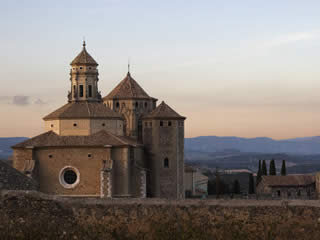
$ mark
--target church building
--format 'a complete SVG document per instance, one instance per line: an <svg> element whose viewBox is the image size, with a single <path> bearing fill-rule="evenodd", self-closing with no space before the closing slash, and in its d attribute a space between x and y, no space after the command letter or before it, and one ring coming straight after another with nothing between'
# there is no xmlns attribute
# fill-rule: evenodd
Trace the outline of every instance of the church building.
<svg viewBox="0 0 320 240"><path fill-rule="evenodd" d="M98 63L87 53L85 41L82 50L71 63L70 76L70 89L68 93L68 102L64 105L43 118L46 132L13 146L13 167L37 182L38 190L44 193L67 196L95 197L108 198L124 197L140 198L149 197L179 199L184 198L184 125L185 117L181 116L163 101L157 107L157 99L149 96L138 83L134 80L129 71L125 77L109 94L102 98L98 85Z"/></svg>

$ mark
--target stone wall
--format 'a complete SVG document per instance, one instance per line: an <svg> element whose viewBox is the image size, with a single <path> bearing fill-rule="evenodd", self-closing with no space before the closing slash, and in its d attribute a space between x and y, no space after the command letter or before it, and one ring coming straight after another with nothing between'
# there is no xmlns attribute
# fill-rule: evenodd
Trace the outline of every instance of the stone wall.
<svg viewBox="0 0 320 240"><path fill-rule="evenodd" d="M38 186L37 185L36 181L28 177L0 160L0 191L1 189L14 190L36 190Z"/></svg>
<svg viewBox="0 0 320 240"><path fill-rule="evenodd" d="M0 198L0 239L80 239L138 239L153 240L180 239L249 240L263 239L278 240L297 239L312 240L320 238L320 203L316 201L292 201L288 202L274 201L234 200L230 201L222 200L198 200L168 201L156 199L133 200L73 199L59 198L47 195L7 193L3 192Z"/></svg>

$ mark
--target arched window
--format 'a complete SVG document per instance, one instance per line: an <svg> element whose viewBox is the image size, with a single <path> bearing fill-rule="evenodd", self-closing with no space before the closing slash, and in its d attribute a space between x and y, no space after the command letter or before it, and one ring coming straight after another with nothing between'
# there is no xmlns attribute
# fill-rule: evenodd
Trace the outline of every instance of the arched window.
<svg viewBox="0 0 320 240"><path fill-rule="evenodd" d="M167 158L165 158L163 164L164 168L169 168L169 159Z"/></svg>

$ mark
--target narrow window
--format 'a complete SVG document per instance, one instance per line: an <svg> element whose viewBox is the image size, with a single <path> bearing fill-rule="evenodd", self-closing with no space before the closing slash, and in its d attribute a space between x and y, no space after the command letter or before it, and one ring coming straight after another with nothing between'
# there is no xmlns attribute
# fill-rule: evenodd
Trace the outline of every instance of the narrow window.
<svg viewBox="0 0 320 240"><path fill-rule="evenodd" d="M148 125L147 121L146 123L145 121L145 127L149 126Z"/></svg>
<svg viewBox="0 0 320 240"><path fill-rule="evenodd" d="M88 85L88 91L89 97L92 97L92 85Z"/></svg>
<svg viewBox="0 0 320 240"><path fill-rule="evenodd" d="M73 126L76 127L77 125L77 123L74 123Z"/></svg>
<svg viewBox="0 0 320 240"><path fill-rule="evenodd" d="M91 70L91 67L88 68Z"/></svg>
<svg viewBox="0 0 320 240"><path fill-rule="evenodd" d="M292 192L288 191L288 197L291 197L291 193Z"/></svg>
<svg viewBox="0 0 320 240"><path fill-rule="evenodd" d="M160 121L160 125L162 128L163 124L163 121Z"/></svg>
<svg viewBox="0 0 320 240"><path fill-rule="evenodd" d="M88 158L91 158L92 156L93 155L89 153L88 156Z"/></svg>
<svg viewBox="0 0 320 240"><path fill-rule="evenodd" d="M82 67L79 68L82 69Z"/></svg>
<svg viewBox="0 0 320 240"><path fill-rule="evenodd" d="M152 127L152 122L151 123L150 121L149 126Z"/></svg>
<svg viewBox="0 0 320 240"><path fill-rule="evenodd" d="M50 158L52 158L54 156L50 154L50 155L47 156Z"/></svg>
<svg viewBox="0 0 320 240"><path fill-rule="evenodd" d="M277 192L278 197L282 196L281 195L281 191L279 189Z"/></svg>
<svg viewBox="0 0 320 240"><path fill-rule="evenodd" d="M167 158L164 159L164 165L163 163L164 168L169 168L169 159Z"/></svg>
<svg viewBox="0 0 320 240"><path fill-rule="evenodd" d="M168 126L172 126L172 122L170 120L168 123Z"/></svg>
<svg viewBox="0 0 320 240"><path fill-rule="evenodd" d="M298 190L297 196L301 196L301 192L302 191Z"/></svg>
<svg viewBox="0 0 320 240"><path fill-rule="evenodd" d="M79 89L80 93L80 97L83 97L83 85L78 86L80 87L80 91Z"/></svg>
<svg viewBox="0 0 320 240"><path fill-rule="evenodd" d="M146 108L148 107L148 103L146 101L144 105L145 105L145 109Z"/></svg>
<svg viewBox="0 0 320 240"><path fill-rule="evenodd" d="M53 126L55 125L51 124L51 128L55 127Z"/></svg>
<svg viewBox="0 0 320 240"><path fill-rule="evenodd" d="M119 108L120 105L119 102L116 102L116 108Z"/></svg>
<svg viewBox="0 0 320 240"><path fill-rule="evenodd" d="M136 109L138 106L138 102L135 102Z"/></svg>
<svg viewBox="0 0 320 240"><path fill-rule="evenodd" d="M102 123L103 128L105 125L105 123Z"/></svg>

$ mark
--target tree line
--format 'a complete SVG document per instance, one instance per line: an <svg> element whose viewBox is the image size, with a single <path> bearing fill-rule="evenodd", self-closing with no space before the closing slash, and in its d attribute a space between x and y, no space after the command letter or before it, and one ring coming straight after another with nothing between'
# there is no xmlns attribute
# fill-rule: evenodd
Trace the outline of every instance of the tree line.
<svg viewBox="0 0 320 240"><path fill-rule="evenodd" d="M259 164L258 168L257 177L256 185L258 185L262 178L262 176L267 176L268 174L267 169L267 165L265 160L259 160ZM273 158L270 162L269 167L269 174L270 176L275 175L273 176L277 175L276 168L275 160ZM286 169L286 164L285 160L282 160L282 164L280 173L283 177L284 176L287 174Z"/></svg>

